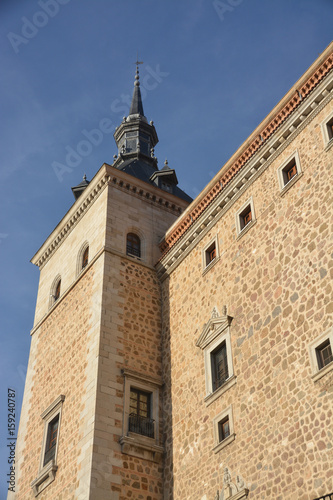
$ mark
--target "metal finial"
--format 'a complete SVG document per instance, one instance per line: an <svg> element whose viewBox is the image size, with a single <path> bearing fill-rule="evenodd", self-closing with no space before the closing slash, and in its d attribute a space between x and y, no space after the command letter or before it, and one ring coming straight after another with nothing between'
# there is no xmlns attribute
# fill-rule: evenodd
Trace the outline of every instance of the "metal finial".
<svg viewBox="0 0 333 500"><path fill-rule="evenodd" d="M138 60L138 51L137 54L137 59L135 63L136 65L136 70L134 86L140 86L139 77L139 64L143 64L143 62Z"/></svg>
<svg viewBox="0 0 333 500"><path fill-rule="evenodd" d="M86 175L84 172L83 179L85 182L87 179Z"/></svg>
<svg viewBox="0 0 333 500"><path fill-rule="evenodd" d="M168 161L166 157L164 164L166 166L168 166Z"/></svg>

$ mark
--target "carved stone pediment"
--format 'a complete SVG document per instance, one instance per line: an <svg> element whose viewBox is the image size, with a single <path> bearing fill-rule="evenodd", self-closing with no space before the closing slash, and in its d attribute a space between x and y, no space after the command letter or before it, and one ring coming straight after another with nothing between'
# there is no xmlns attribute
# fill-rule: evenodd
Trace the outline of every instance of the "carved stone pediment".
<svg viewBox="0 0 333 500"><path fill-rule="evenodd" d="M208 345L230 325L233 319L231 316L227 315L225 306L223 312L226 313L220 316L216 307L214 307L212 312L211 317L208 322L204 326L202 332L195 345L203 349Z"/></svg>
<svg viewBox="0 0 333 500"><path fill-rule="evenodd" d="M222 491L217 490L214 500L246 500L248 497L249 489L245 485L244 481L241 476L237 475L235 481L233 482L229 471L227 467L225 467L224 470L223 486ZM204 497L201 499L204 500Z"/></svg>

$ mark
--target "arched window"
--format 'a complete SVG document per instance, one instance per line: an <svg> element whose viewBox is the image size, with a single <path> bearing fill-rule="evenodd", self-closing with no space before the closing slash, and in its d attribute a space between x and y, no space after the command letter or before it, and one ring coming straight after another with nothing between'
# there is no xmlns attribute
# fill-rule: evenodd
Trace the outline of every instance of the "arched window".
<svg viewBox="0 0 333 500"><path fill-rule="evenodd" d="M141 244L140 239L136 234L132 233L128 233L127 235L126 250L126 254L129 255L141 258Z"/></svg>
<svg viewBox="0 0 333 500"><path fill-rule="evenodd" d="M54 302L55 302L59 299L60 295L61 287L61 279L59 279L56 285L53 298L54 298Z"/></svg>
<svg viewBox="0 0 333 500"><path fill-rule="evenodd" d="M87 246L84 251L83 253L82 260L82 265L81 270L82 270L86 267L88 263L89 251L89 246Z"/></svg>

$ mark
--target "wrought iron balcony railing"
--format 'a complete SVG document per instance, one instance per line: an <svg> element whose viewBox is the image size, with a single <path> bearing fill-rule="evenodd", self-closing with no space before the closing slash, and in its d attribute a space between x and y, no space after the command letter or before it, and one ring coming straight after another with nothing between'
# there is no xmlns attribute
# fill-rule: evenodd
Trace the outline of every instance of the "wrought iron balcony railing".
<svg viewBox="0 0 333 500"><path fill-rule="evenodd" d="M154 438L154 420L146 417L142 417L136 414L132 413L129 416L129 432L133 432L145 436L152 438Z"/></svg>
<svg viewBox="0 0 333 500"><path fill-rule="evenodd" d="M313 500L333 500L333 491L332 493L319 497Z"/></svg>

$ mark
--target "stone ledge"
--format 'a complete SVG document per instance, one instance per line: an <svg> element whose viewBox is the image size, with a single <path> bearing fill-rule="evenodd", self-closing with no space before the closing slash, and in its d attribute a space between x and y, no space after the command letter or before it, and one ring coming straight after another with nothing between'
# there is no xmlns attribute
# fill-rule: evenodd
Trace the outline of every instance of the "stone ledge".
<svg viewBox="0 0 333 500"><path fill-rule="evenodd" d="M324 376L332 371L333 371L333 361L316 373L311 377L314 382L316 382Z"/></svg>
<svg viewBox="0 0 333 500"><path fill-rule="evenodd" d="M303 172L300 172L290 180L283 188L280 192L280 196L283 197L288 190L303 176Z"/></svg>
<svg viewBox="0 0 333 500"><path fill-rule="evenodd" d="M164 447L157 445L155 439L140 435L135 433L129 432L127 436L122 436L119 441L121 448L122 453L136 457L141 458L152 461L156 463L160 463L163 459Z"/></svg>
<svg viewBox="0 0 333 500"><path fill-rule="evenodd" d="M213 449L213 450L215 454L217 453L225 447L235 440L235 433L233 433L225 439L216 445Z"/></svg>
<svg viewBox="0 0 333 500"><path fill-rule="evenodd" d="M257 223L257 219L255 219L250 222L241 230L236 239L237 242L239 240Z"/></svg>
<svg viewBox="0 0 333 500"><path fill-rule="evenodd" d="M39 473L37 477L31 484L35 497L45 489L50 483L54 481L56 472L58 467L52 459Z"/></svg>
<svg viewBox="0 0 333 500"><path fill-rule="evenodd" d="M215 391L204 398L204 402L206 403L206 406L208 406L233 386L236 384L237 378L235 375L232 375L224 384Z"/></svg>

